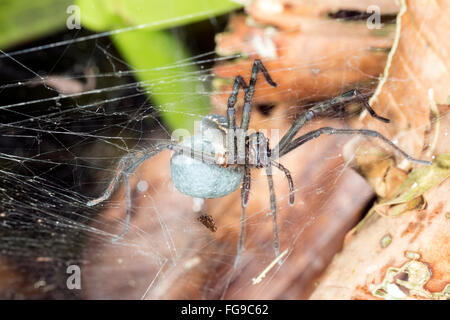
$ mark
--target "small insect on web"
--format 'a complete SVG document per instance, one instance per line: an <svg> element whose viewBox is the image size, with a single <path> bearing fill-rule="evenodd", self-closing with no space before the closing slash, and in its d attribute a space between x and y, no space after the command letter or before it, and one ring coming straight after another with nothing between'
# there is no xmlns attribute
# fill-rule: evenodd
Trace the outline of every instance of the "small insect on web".
<svg viewBox="0 0 450 320"><path fill-rule="evenodd" d="M295 200L294 185L290 171L282 165L277 160L305 143L318 137L323 134L332 135L359 135L377 138L391 147L408 160L427 165L429 161L413 158L377 131L362 129L347 129L324 127L314 130L294 139L295 136L305 123L311 120L317 115L335 106L357 101L361 103L371 116L387 124L390 120L377 115L357 89L352 90L332 99L317 104L309 109L295 121L276 147L271 149L267 138L260 132L248 134L254 92L258 73L262 73L266 81L273 87L277 86L260 60L256 59L253 64L249 85L240 75L235 78L232 92L228 100L227 117L211 114L203 118L201 132L179 143L171 142L161 143L138 152L127 154L120 160L114 175L107 189L99 198L90 201L86 204L91 207L108 199L123 176L126 193L126 207L125 226L122 233L113 238L113 242L120 240L129 230L131 211L131 191L129 177L141 163L166 149L174 151L170 165L171 178L175 187L184 194L198 198L217 198L225 196L237 189L242 182L240 231L234 265L236 269L244 246L245 226L245 210L248 204L251 178L250 168L265 168L268 183L273 230L273 247L277 257L280 250L277 220L277 211L275 190L272 175L272 166L284 172L289 185L289 205L293 205ZM240 87L244 92L244 104L241 123L238 127L235 120L235 104Z"/></svg>

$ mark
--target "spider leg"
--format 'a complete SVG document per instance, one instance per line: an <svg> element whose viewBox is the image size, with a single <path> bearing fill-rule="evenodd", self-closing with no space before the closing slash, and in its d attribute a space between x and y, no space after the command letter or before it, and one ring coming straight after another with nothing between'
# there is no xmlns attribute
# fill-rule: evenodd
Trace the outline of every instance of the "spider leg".
<svg viewBox="0 0 450 320"><path fill-rule="evenodd" d="M243 207L247 207L249 198L249 193L251 185L251 180L250 169L247 165L245 168L244 178L247 178L243 180L243 186L241 194L242 196L242 203Z"/></svg>
<svg viewBox="0 0 450 320"><path fill-rule="evenodd" d="M126 210L125 221L125 225L123 231L118 235L112 238L112 243L116 242L121 239L125 236L129 229L131 217L131 188L129 180L129 174L125 173L124 175L124 179L126 191L125 204Z"/></svg>
<svg viewBox="0 0 450 320"><path fill-rule="evenodd" d="M288 180L290 193L289 194L289 205L292 207L295 201L295 192L293 180L289 170L279 163L274 161L271 161L272 165L273 165L279 169L279 170L283 171L287 179Z"/></svg>
<svg viewBox="0 0 450 320"><path fill-rule="evenodd" d="M235 79L232 92L228 100L227 111L227 120L228 126L227 141L227 148L229 156L228 157L228 163L236 163L237 159L236 158L236 140L235 142L236 135L235 131L236 129L235 110L235 106L240 86L246 91L248 87L244 79L239 74Z"/></svg>
<svg viewBox="0 0 450 320"><path fill-rule="evenodd" d="M246 221L245 208L247 207L249 195L251 177L250 173L250 169L248 165L245 165L245 170L241 192L241 210L240 225L240 229L236 255L234 263L234 267L236 270L240 257L240 256L244 246L245 232Z"/></svg>
<svg viewBox="0 0 450 320"><path fill-rule="evenodd" d="M109 185L103 194L99 197L95 199L88 201L86 205L89 206L94 206L108 199L109 199L125 168L127 159L125 157L120 160L120 161L114 173L114 175Z"/></svg>
<svg viewBox="0 0 450 320"><path fill-rule="evenodd" d="M266 80L271 86L276 87L277 85L272 79L269 74L267 70L264 66L261 60L255 59L252 69L252 72L248 88L245 92L244 103L244 108L242 116L241 127L242 132L247 132L249 126L250 116L252 105L252 101L255 89L258 71L262 72Z"/></svg>
<svg viewBox="0 0 450 320"><path fill-rule="evenodd" d="M273 180L272 173L272 165L269 163L266 167L266 173L268 181L270 196L270 203L272 219L273 235L273 246L275 253L275 254L278 258L279 254L279 237L277 219L277 211L276 198ZM279 261L279 264L281 264L281 261Z"/></svg>
<svg viewBox="0 0 450 320"><path fill-rule="evenodd" d="M151 151L141 151L126 155L120 160L113 177L109 185L103 194L99 197L88 202L86 206L93 206L109 199L117 185L123 175L124 176L126 192L126 208L125 227L121 234L113 238L112 241L115 242L123 237L129 229L130 218L131 214L131 188L129 182L129 175L142 163L165 149L171 149L175 147L173 144L161 143L152 148Z"/></svg>
<svg viewBox="0 0 450 320"><path fill-rule="evenodd" d="M367 100L367 98L366 100L358 89L353 89L343 94L342 96L347 97L356 97L369 113L371 116L381 121L386 123L390 123L390 119L382 117L376 114L375 112L370 106Z"/></svg>
<svg viewBox="0 0 450 320"><path fill-rule="evenodd" d="M342 94L342 95L326 101L318 103L309 109L297 119L288 131L282 138L277 146L272 149L278 150L281 157L281 155L292 141L294 137L303 126L307 122L313 119L317 115L325 111L330 108L340 105L346 104L351 102L357 99L369 113L373 117L383 122L388 123L391 121L386 118L379 116L375 112L370 106L364 97L358 89L354 89L349 91Z"/></svg>
<svg viewBox="0 0 450 320"><path fill-rule="evenodd" d="M380 133L376 131L364 129L342 129L327 127L323 127L312 131L301 136L292 141L284 150L280 155L280 157L295 149L308 141L312 140L319 137L320 135L325 134L332 135L336 134L355 135L361 135L370 137L374 137L379 139L391 147L405 158L411 161L421 164L428 165L432 163L429 161L417 159L411 156L397 146L387 138Z"/></svg>

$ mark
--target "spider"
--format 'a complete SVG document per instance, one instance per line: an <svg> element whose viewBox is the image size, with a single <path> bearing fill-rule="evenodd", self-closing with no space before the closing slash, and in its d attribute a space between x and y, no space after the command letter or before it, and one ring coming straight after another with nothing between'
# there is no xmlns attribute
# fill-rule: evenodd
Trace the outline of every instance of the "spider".
<svg viewBox="0 0 450 320"><path fill-rule="evenodd" d="M123 176L125 187L126 214L124 231L112 239L113 243L128 233L131 214L131 191L129 177L141 163L166 149L174 151L170 163L170 173L173 184L181 192L192 197L201 198L217 198L225 196L237 189L241 183L241 205L240 230L234 265L235 269L244 246L245 224L245 210L248 204L251 178L250 168L265 168L268 182L273 231L273 248L277 257L280 250L277 220L276 198L272 174L272 166L284 172L289 186L289 205L293 206L295 199L294 184L289 170L276 161L305 143L318 137L323 134L332 135L359 135L377 138L391 147L397 152L410 161L428 165L431 162L413 158L377 131L362 129L347 129L327 127L316 129L294 139L301 127L317 115L332 107L349 103L353 101L359 101L371 116L382 122L389 123L389 119L377 115L356 88L330 100L318 103L309 109L296 120L274 149L269 148L269 140L260 132L248 133L253 99L258 72L262 73L266 81L273 87L277 87L260 59L256 59L253 64L251 77L248 85L240 74L235 78L232 91L227 103L227 117L213 114L205 116L202 120L201 132L179 143L173 141L160 143L150 148L125 155L119 162L109 186L100 197L88 202L87 206L93 206L108 199ZM235 105L240 87L244 92L244 104L240 126L236 126L235 113Z"/></svg>

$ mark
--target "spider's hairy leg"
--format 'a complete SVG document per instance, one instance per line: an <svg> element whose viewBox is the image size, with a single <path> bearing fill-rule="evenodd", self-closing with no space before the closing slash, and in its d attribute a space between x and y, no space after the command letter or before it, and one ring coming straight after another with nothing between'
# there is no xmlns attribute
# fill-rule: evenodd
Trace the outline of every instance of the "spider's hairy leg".
<svg viewBox="0 0 450 320"><path fill-rule="evenodd" d="M266 174L267 176L270 195L270 203L272 219L273 235L273 247L277 258L279 255L279 237L277 219L277 211L276 198L273 179L272 174L272 165L269 163L266 168ZM277 263L282 264L281 260Z"/></svg>
<svg viewBox="0 0 450 320"><path fill-rule="evenodd" d="M245 91L244 104L244 108L242 116L241 127L240 127L243 132L247 131L249 126L250 116L252 105L252 101L255 89L258 71L262 72L266 80L271 86L276 87L277 85L272 79L267 70L260 59L255 59L252 69L252 72L249 84L247 90Z"/></svg>
<svg viewBox="0 0 450 320"><path fill-rule="evenodd" d="M104 201L109 199L113 192L116 186L120 179L121 175L127 172L130 173L138 166L144 161L160 152L166 148L170 148L173 147L169 144L160 144L155 146L152 150L148 151L141 151L125 155L119 162L118 166L114 172L114 175L110 183L105 191L101 196L86 203L87 206L93 206L98 204Z"/></svg>
<svg viewBox="0 0 450 320"><path fill-rule="evenodd" d="M348 97L352 98L354 97L360 102L373 118L375 118L380 121L387 123L390 123L390 119L382 117L377 114L376 113L371 107L368 102L364 97L361 92L357 89L353 89L342 94L342 97Z"/></svg>
<svg viewBox="0 0 450 320"><path fill-rule="evenodd" d="M228 123L229 125L231 120L235 126L235 116L234 109L235 104L236 104L238 92L239 92L239 88L242 87L244 91L245 92L248 88L248 86L242 76L239 75L235 77L234 83L231 95L228 99L227 107L228 111Z"/></svg>
<svg viewBox="0 0 450 320"><path fill-rule="evenodd" d="M245 208L247 207L249 195L251 177L250 172L250 168L245 164L245 170L242 187L241 192L241 207L240 228L236 255L234 263L234 267L236 270L240 257L240 256L244 246L246 221Z"/></svg>
<svg viewBox="0 0 450 320"><path fill-rule="evenodd" d="M246 91L248 87L244 79L239 74L235 79L232 92L228 100L227 109L227 124L228 128L227 141L226 140L228 153L229 154L228 159L228 163L236 163L236 143L235 139L236 139L235 131L236 127L235 112L235 106L240 86Z"/></svg>
<svg viewBox="0 0 450 320"><path fill-rule="evenodd" d="M113 243L116 242L121 239L125 236L129 229L130 222L131 216L131 187L129 181L129 174L125 173L124 175L124 179L126 191L125 202L126 211L125 220L125 225L123 231L118 235L112 238L111 240Z"/></svg>
<svg viewBox="0 0 450 320"><path fill-rule="evenodd" d="M318 137L323 134L334 135L359 135L377 138L381 140L403 156L405 158L409 160L420 164L429 165L432 163L426 160L417 159L411 156L397 146L391 141L380 133L376 131L364 129L344 129L327 127L324 127L311 131L299 137L292 141L284 151L280 153L280 157L302 145L308 141L312 140Z"/></svg>
<svg viewBox="0 0 450 320"><path fill-rule="evenodd" d="M250 168L247 166L245 166L244 171L245 169L243 184L241 192L242 200L242 205L243 207L247 207L249 198L249 195L251 184Z"/></svg>
<svg viewBox="0 0 450 320"><path fill-rule="evenodd" d="M271 161L272 165L273 165L279 169L279 170L283 171L288 181L290 193L289 194L289 205L292 206L294 205L295 199L295 190L293 180L289 170L279 163L274 161Z"/></svg>
<svg viewBox="0 0 450 320"><path fill-rule="evenodd" d="M274 149L278 148L280 155L288 146L292 141L294 137L303 126L307 122L313 119L317 115L333 107L350 103L355 100L359 101L363 106L367 110L371 116L382 122L389 123L390 121L389 119L379 116L370 106L367 101L365 96L357 89L353 89L342 94L342 95L329 100L318 103L309 109L297 119L288 131L282 138L279 143Z"/></svg>
<svg viewBox="0 0 450 320"><path fill-rule="evenodd" d="M109 185L105 191L101 196L86 203L87 206L94 206L110 198L111 195L114 190L116 185L120 179L121 176L126 166L127 159L125 157L120 160L120 161L114 173L114 175Z"/></svg>
<svg viewBox="0 0 450 320"><path fill-rule="evenodd" d="M125 155L119 162L119 163L112 179L109 185L103 194L99 197L88 202L86 206L93 206L109 199L120 180L121 177L124 176L126 192L126 214L124 231L119 235L113 238L112 241L114 242L122 238L128 232L131 213L131 191L129 181L129 175L142 163L146 160L154 156L165 149L171 149L175 147L175 145L168 143L161 143L149 149Z"/></svg>

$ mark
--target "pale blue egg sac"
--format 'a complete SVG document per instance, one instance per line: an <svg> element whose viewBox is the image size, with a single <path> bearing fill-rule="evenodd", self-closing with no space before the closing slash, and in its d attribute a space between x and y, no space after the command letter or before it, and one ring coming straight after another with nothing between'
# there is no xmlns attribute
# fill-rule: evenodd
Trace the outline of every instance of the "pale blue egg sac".
<svg viewBox="0 0 450 320"><path fill-rule="evenodd" d="M240 168L225 167L218 165L205 163L197 159L186 153L182 154L176 153L171 157L170 168L170 172L172 181L175 187L181 192L192 197L201 198L218 198L229 194L238 188L243 178L244 171ZM226 124L226 118L218 115L209 115L202 120L202 127L200 133L184 140L180 145L191 148L198 152L202 152L206 155L214 157L217 153L224 154L225 131L218 129Z"/></svg>

